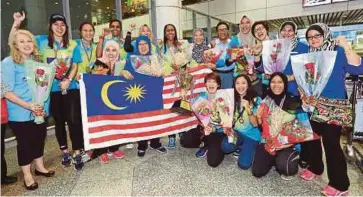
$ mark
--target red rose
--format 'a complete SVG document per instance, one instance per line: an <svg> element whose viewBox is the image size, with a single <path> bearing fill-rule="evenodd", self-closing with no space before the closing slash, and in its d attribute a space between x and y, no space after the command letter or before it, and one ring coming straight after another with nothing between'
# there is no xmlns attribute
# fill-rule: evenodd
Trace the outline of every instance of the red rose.
<svg viewBox="0 0 363 197"><path fill-rule="evenodd" d="M36 72L36 74L41 75L42 75L46 72L42 69L37 69Z"/></svg>
<svg viewBox="0 0 363 197"><path fill-rule="evenodd" d="M315 64L313 63L308 63L304 65L306 69L310 69L308 70L313 69L314 69Z"/></svg>
<svg viewBox="0 0 363 197"><path fill-rule="evenodd" d="M219 102L223 102L225 100L221 97L220 97L216 100Z"/></svg>

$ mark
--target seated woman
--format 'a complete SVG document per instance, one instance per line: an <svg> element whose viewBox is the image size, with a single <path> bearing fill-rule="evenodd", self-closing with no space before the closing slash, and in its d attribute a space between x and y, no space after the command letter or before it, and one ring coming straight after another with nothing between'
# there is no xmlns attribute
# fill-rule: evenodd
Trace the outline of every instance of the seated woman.
<svg viewBox="0 0 363 197"><path fill-rule="evenodd" d="M10 56L5 58L1 63L2 72L1 76L5 86L9 88L9 92L13 92L15 96L7 101L9 120L9 125L16 137L17 145L18 163L22 170L24 177L24 187L29 190L34 190L38 188L38 184L33 178L31 171L31 164L35 161L35 175L39 176L52 177L56 173L45 168L43 159L46 134L46 123L37 124L34 122L35 116L45 116L49 108L49 98L44 107L34 103L31 90L26 80L27 78L25 63L26 60L32 60L39 61L38 47L37 47L34 35L25 30L17 30L14 34L10 36L9 44L10 48Z"/></svg>
<svg viewBox="0 0 363 197"><path fill-rule="evenodd" d="M300 110L301 102L287 92L288 82L287 77L281 73L275 73L271 75L268 92L266 97L263 101L257 112L258 123L262 125L262 138L261 143L257 146L254 160L252 166L252 174L256 177L261 177L267 174L274 165L277 171L284 180L290 180L290 176L295 175L298 171L298 161L299 153L293 148L292 144L285 145L280 143L278 137L281 137L280 133L284 131L288 125L296 123L297 110Z"/></svg>
<svg viewBox="0 0 363 197"><path fill-rule="evenodd" d="M146 36L139 36L136 40L136 44L137 48L135 48L135 50L134 55L143 56L151 55L151 44L150 39ZM132 78L139 73L136 73L136 72L131 64L131 61L129 57L126 64L124 72L123 70L124 76L125 78L130 79L134 79ZM161 153L165 153L167 152L166 148L162 146L160 142L160 138L155 138L150 140L151 141L150 148L155 150ZM148 145L147 140L143 140L138 142L138 153L137 153L139 157L143 157L145 154Z"/></svg>
<svg viewBox="0 0 363 197"><path fill-rule="evenodd" d="M239 149L238 166L243 169L247 169L251 166L257 145L258 145L261 139L261 135L258 126L257 118L254 114L257 110L261 102L261 98L256 95L258 94L254 92L251 87L251 82L250 78L246 75L240 75L235 78L234 83L235 107L233 122L233 132L237 133L237 143L232 143L228 142L228 137L225 137L222 142L222 149L224 153L231 153Z"/></svg>

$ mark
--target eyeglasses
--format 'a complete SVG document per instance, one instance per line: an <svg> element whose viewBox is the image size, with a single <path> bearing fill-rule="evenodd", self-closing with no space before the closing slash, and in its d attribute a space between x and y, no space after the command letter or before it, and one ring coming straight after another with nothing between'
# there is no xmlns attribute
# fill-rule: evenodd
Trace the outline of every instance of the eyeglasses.
<svg viewBox="0 0 363 197"><path fill-rule="evenodd" d="M148 46L148 43L139 43L138 46Z"/></svg>
<svg viewBox="0 0 363 197"><path fill-rule="evenodd" d="M317 35L309 36L308 35L307 40L312 41L310 40L316 39L320 39L322 36L322 34L315 34Z"/></svg>

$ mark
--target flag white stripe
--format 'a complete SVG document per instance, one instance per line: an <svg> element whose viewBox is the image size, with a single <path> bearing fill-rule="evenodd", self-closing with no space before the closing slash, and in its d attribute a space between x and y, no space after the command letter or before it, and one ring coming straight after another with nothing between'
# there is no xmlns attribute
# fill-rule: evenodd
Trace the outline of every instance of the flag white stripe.
<svg viewBox="0 0 363 197"><path fill-rule="evenodd" d="M161 134L150 136L141 137L129 138L120 139L116 140L112 140L100 143L89 144L90 149L94 149L106 147L116 145L132 142L144 140L150 140L148 139L158 138L171 135L190 130L196 127L193 125L191 126L182 128L178 128L174 130L169 131Z"/></svg>
<svg viewBox="0 0 363 197"><path fill-rule="evenodd" d="M197 120L196 117L193 116L188 118L174 121L170 122L166 122L166 123L153 126L143 127L141 127L133 129L113 129L107 130L100 132L94 133L90 133L90 138L96 138L106 136L108 135L123 134L137 133L141 134L144 132L148 132L160 130L165 129L169 127L180 125ZM106 126L109 125L106 121L105 127ZM120 123L118 126L122 126ZM145 121L145 123L147 122L149 121Z"/></svg>
<svg viewBox="0 0 363 197"><path fill-rule="evenodd" d="M181 114L171 112L170 113L159 115L150 116L146 118L145 117L141 118L128 119L122 120L102 120L91 122L89 122L89 127L95 127L107 125L130 125L140 123L149 122L167 119L167 118L171 118L179 116Z"/></svg>

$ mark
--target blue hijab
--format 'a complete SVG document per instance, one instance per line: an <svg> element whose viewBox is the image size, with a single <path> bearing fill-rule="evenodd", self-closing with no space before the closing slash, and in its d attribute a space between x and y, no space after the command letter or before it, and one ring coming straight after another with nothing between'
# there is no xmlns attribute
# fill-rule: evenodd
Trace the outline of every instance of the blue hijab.
<svg viewBox="0 0 363 197"><path fill-rule="evenodd" d="M151 42L149 38L146 36L140 35L142 36L137 37L136 41L134 54L137 55L141 55L139 50L138 48L140 41L145 41L148 45L149 46L149 50L147 54L145 55L151 55L151 49L152 51L151 46L152 48L151 43Z"/></svg>

